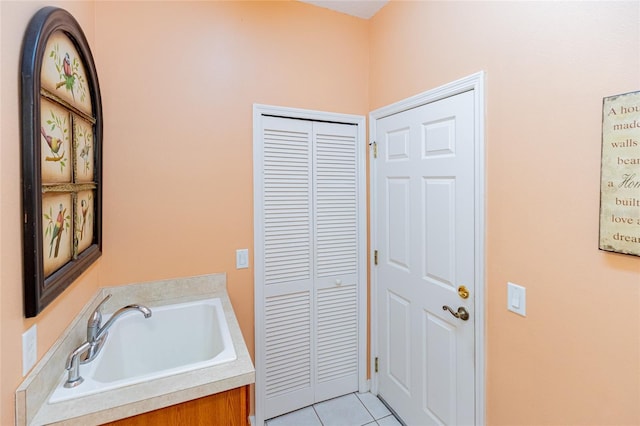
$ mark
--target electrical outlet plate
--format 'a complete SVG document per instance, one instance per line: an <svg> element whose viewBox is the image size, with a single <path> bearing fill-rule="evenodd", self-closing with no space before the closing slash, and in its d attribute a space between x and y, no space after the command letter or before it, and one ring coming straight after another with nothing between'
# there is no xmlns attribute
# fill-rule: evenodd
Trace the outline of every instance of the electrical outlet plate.
<svg viewBox="0 0 640 426"><path fill-rule="evenodd" d="M22 334L22 355L23 377L27 374L35 364L37 360L37 329L35 324Z"/></svg>

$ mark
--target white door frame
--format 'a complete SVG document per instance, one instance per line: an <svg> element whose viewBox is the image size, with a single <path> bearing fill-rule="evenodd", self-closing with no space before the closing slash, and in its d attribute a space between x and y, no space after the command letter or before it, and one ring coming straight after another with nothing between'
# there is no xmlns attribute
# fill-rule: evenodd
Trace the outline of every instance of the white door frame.
<svg viewBox="0 0 640 426"><path fill-rule="evenodd" d="M254 173L253 180L254 188L262 184L261 178L256 171L256 165L262 161L261 154L262 150L255 147L262 141L261 124L261 116L273 116L350 124L356 125L358 142L356 149L357 167L357 180L358 242L358 323L358 384L360 393L369 391L367 376L367 338L367 253L366 172L366 117L362 116L259 104L253 104L253 169ZM264 310L261 302L263 297L263 290L261 286L256 285L264 271L258 264L254 262L254 321L258 330L257 320L264 316ZM254 256L263 244L261 236L262 224L257 209L262 206L262 201L257 199L254 191ZM258 349L264 347L263 336L255 334L255 344L256 382L264 380L265 373L260 367L264 363ZM255 419L257 425L263 425L264 419L263 395L259 395L262 389L256 385L255 406Z"/></svg>
<svg viewBox="0 0 640 426"><path fill-rule="evenodd" d="M476 426L485 424L486 409L485 404L485 250L485 102L484 87L485 73L482 71L373 111L369 115L369 133L371 145L376 141L376 120L404 111L472 90L474 94L474 175L475 183L474 194L475 198L474 207L475 212L474 219L475 257L474 262L476 286L474 304L475 326L475 412ZM370 155L370 188L371 236L371 307L371 373L371 393L378 394L378 377L375 371L375 358L378 352L379 344L377 337L378 330L377 323L377 276L372 251L376 249L378 239L376 234L377 220L375 207L377 202L376 173L375 162L372 149Z"/></svg>

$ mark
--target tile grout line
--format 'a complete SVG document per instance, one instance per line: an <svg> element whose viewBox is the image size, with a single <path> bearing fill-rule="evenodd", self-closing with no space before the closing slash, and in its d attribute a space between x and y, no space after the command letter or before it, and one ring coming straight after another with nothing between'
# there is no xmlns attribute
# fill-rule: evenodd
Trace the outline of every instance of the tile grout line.
<svg viewBox="0 0 640 426"><path fill-rule="evenodd" d="M313 404L311 405L313 406L311 406L317 418L320 423L321 426L324 426L324 424L319 414L316 409L316 407L317 403Z"/></svg>
<svg viewBox="0 0 640 426"><path fill-rule="evenodd" d="M400 423L394 413L389 410L387 406L374 395L372 394L377 399L382 403L389 412L388 414L383 416L384 417L376 418L376 417L367 407L359 396L357 392L355 392L356 396L360 402L371 416L376 424L377 425L379 425L378 420L380 420L384 419L388 417L392 417L397 421Z"/></svg>
<svg viewBox="0 0 640 426"><path fill-rule="evenodd" d="M391 411L387 414L377 419L373 412L369 409L365 403L360 397L357 392L352 392L351 394L347 394L340 397L333 398L331 399L336 399L344 397L350 395L354 395L362 408L364 408L364 411L370 416L372 420L360 426L367 425L374 425L379 426L378 421L384 419L388 417L392 417L402 425L403 423L398 421L397 417ZM312 408L312 409L320 426L326 426L322 418L316 408L319 405L328 401L324 401L312 404L306 408ZM375 398L381 402L382 406L383 405L387 408L385 403L377 397ZM287 415L304 409L304 407L287 414ZM352 404L351 408L355 409L358 404ZM265 424L269 426L269 421Z"/></svg>
<svg viewBox="0 0 640 426"><path fill-rule="evenodd" d="M360 403L370 415L373 419L377 426L378 423L377 420L375 416L367 407L357 394L357 392L354 393L357 399ZM365 423L368 424L370 423Z"/></svg>
<svg viewBox="0 0 640 426"><path fill-rule="evenodd" d="M371 417L376 425L378 425L377 420L373 414L368 409L361 399L358 397L357 392L352 392L351 394L355 396L357 400L364 409ZM313 409L321 425L324 426L324 424L321 417L317 411L316 409L316 405L320 403L316 403L311 406ZM341 398L350 394L347 394L340 397L332 398L334 399ZM371 422L367 422L367 423L359 426L362 426L370 424L371 424Z"/></svg>

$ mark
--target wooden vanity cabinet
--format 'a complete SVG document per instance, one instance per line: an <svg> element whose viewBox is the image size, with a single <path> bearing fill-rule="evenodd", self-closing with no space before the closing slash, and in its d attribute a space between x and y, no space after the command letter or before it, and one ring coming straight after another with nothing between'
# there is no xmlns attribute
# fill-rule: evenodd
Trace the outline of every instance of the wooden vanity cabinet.
<svg viewBox="0 0 640 426"><path fill-rule="evenodd" d="M249 413L249 386L245 386L167 407L105 424L105 426L174 426L178 425L191 426L247 426Z"/></svg>

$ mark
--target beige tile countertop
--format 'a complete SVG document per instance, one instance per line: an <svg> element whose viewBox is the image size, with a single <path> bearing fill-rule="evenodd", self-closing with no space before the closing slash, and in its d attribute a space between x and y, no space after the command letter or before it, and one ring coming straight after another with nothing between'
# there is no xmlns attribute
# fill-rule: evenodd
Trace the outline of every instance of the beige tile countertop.
<svg viewBox="0 0 640 426"><path fill-rule="evenodd" d="M16 425L42 425L47 424L70 425L95 425L139 414L250 384L255 383L255 371L226 290L226 274L207 275L106 288L101 289L78 315L57 341L25 379L16 392ZM139 303L152 307L220 297L238 358L231 362L156 379L113 390L52 404L48 403L49 398L56 387L66 376L65 364L68 354L86 339L86 324L89 316L108 293L113 295L103 308L107 313L129 303Z"/></svg>

